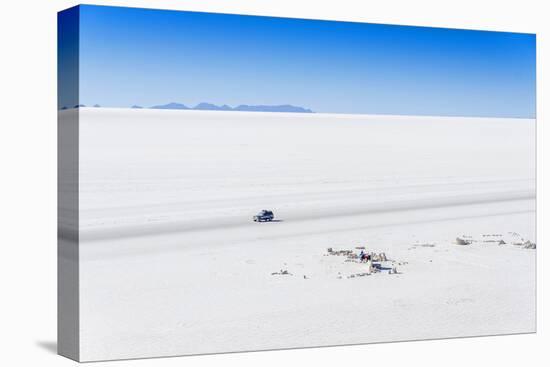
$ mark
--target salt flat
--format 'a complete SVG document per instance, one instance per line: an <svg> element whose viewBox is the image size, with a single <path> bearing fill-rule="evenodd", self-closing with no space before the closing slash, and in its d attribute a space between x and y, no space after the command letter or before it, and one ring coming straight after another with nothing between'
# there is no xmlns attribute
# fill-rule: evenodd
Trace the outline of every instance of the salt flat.
<svg viewBox="0 0 550 367"><path fill-rule="evenodd" d="M98 108L80 108L80 263L81 301L81 357L99 356L103 359L220 352L526 332L535 331L535 251L512 245L482 242L483 235L518 233L535 243L535 120L390 116L138 110ZM327 248L352 249L358 246L386 254L398 264L399 274L376 273L365 277L349 277L364 271L365 264L345 261L341 256L327 256ZM250 220L261 209L272 209L280 221L260 224ZM456 246L456 236L470 235L481 240L468 246ZM285 269L292 275L271 275Z"/></svg>

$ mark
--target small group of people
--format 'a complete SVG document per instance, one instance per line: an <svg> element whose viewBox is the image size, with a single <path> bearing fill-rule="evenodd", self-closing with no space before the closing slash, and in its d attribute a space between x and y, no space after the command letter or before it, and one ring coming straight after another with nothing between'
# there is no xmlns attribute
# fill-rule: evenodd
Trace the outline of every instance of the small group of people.
<svg viewBox="0 0 550 367"><path fill-rule="evenodd" d="M359 255L359 258L360 262L367 262L371 260L372 260L371 254L367 254L362 249Z"/></svg>

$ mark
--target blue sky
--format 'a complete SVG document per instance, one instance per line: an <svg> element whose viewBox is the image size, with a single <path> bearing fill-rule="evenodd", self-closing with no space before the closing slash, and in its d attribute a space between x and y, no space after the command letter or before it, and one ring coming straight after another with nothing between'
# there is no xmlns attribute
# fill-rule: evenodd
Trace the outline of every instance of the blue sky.
<svg viewBox="0 0 550 367"><path fill-rule="evenodd" d="M200 102L235 105L242 104L291 104L310 108L317 112L344 113L515 117L535 117L535 35L326 21L94 6L80 6L80 102L88 105L97 103L103 106L124 107L136 104L144 106L176 102L192 106Z"/></svg>

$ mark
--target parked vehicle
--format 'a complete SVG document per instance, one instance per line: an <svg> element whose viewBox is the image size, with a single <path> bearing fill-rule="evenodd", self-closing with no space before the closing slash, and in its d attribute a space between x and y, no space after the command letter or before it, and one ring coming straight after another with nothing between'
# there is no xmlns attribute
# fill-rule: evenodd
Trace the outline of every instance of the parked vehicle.
<svg viewBox="0 0 550 367"><path fill-rule="evenodd" d="M253 217L253 220L256 222L260 222L271 221L274 219L274 215L272 211L268 210L263 210Z"/></svg>

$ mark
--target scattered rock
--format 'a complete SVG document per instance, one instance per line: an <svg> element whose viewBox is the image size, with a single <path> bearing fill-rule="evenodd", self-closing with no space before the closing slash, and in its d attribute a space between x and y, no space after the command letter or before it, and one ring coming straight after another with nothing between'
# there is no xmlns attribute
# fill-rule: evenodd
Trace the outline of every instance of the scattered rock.
<svg viewBox="0 0 550 367"><path fill-rule="evenodd" d="M463 238L457 237L456 240L456 244L459 245L463 246L464 245L469 245L473 242L471 240L467 240Z"/></svg>
<svg viewBox="0 0 550 367"><path fill-rule="evenodd" d="M336 256L346 256L352 258L357 258L357 255L351 250L336 250L336 251L331 248L328 249L331 251L327 252L331 255Z"/></svg>
<svg viewBox="0 0 550 367"><path fill-rule="evenodd" d="M508 243L511 243L512 245L521 246L526 242L525 240L519 233L515 232L508 232L508 234L510 238L508 239Z"/></svg>
<svg viewBox="0 0 550 367"><path fill-rule="evenodd" d="M293 275L287 270L282 270L282 269L278 272L271 273L271 275Z"/></svg>
<svg viewBox="0 0 550 367"><path fill-rule="evenodd" d="M348 275L347 277L348 279L360 277L363 277L371 275L371 274L367 272L363 272L361 273L357 273ZM340 279L342 278L340 277L339 277Z"/></svg>
<svg viewBox="0 0 550 367"><path fill-rule="evenodd" d="M474 242L485 243L494 243L500 246L508 244L529 249L533 249L536 248L536 244L532 243L528 240L527 240L518 233L516 232L507 232L505 235L496 233L490 234L481 234L481 240L475 240L470 236L464 235L456 238L456 244L461 245L468 245Z"/></svg>
<svg viewBox="0 0 550 367"><path fill-rule="evenodd" d="M432 248L436 246L436 244L434 243L417 243L413 245L413 248L420 247L427 247Z"/></svg>
<svg viewBox="0 0 550 367"><path fill-rule="evenodd" d="M483 239L482 242L487 243L493 243L502 244L499 242L504 242L502 238L502 234L482 234Z"/></svg>

